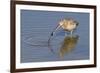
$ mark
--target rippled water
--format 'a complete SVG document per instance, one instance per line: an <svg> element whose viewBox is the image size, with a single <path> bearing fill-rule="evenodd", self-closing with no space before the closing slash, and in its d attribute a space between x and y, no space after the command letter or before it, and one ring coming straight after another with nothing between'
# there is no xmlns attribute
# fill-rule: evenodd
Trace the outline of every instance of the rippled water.
<svg viewBox="0 0 100 73"><path fill-rule="evenodd" d="M43 11L25 10L21 10L21 62L37 62L54 61L59 61L76 60L82 60L89 59L89 13L67 12L61 12ZM59 29L51 39L49 46L48 45L48 41L50 34L57 25L60 19L67 18L68 17L73 18L79 22L79 25L77 29L72 36L69 35L65 36L65 32L61 29Z"/></svg>

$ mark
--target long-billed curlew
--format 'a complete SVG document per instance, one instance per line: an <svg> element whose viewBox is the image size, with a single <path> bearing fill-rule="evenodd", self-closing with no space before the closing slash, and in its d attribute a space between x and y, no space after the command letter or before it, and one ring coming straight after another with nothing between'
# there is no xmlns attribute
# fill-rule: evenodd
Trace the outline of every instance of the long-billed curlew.
<svg viewBox="0 0 100 73"><path fill-rule="evenodd" d="M64 29L66 35L66 31L70 32L71 36L73 32L77 27L79 23L75 20L70 18L66 18L62 20L61 20L57 26L53 31L50 36L48 40L48 46L50 46L50 42L51 38L58 29L60 28Z"/></svg>
<svg viewBox="0 0 100 73"><path fill-rule="evenodd" d="M70 18L66 18L62 20L58 23L58 24L56 28L54 29L49 38L50 41L51 37L52 36L53 36L55 32L56 31L60 28L64 29L66 35L66 31L70 32L71 36L73 32L77 27L79 23L75 20Z"/></svg>
<svg viewBox="0 0 100 73"><path fill-rule="evenodd" d="M58 25L55 29L54 31L53 29L53 32L51 34L52 37L56 30L57 30L61 27L63 29L65 30L63 31L67 31L71 33L71 36L74 30L75 30L79 23L75 20L70 18L66 18L62 20L61 20ZM65 32L65 34L66 34L66 33Z"/></svg>

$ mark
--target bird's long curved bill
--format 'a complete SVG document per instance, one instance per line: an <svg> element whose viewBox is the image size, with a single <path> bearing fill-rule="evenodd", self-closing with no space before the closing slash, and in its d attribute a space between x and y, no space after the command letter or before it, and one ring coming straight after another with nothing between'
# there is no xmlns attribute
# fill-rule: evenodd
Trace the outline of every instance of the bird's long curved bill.
<svg viewBox="0 0 100 73"><path fill-rule="evenodd" d="M60 27L60 25L57 25L57 26L51 33L48 40L48 45L50 42L52 37L55 33Z"/></svg>

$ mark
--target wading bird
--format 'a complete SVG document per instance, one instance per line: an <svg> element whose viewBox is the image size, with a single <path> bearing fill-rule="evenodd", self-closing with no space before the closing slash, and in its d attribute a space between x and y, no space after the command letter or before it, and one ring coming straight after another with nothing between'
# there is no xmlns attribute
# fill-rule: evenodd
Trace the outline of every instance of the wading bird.
<svg viewBox="0 0 100 73"><path fill-rule="evenodd" d="M65 31L65 36L66 34L66 30L68 33L69 31L72 36L73 32L77 27L79 23L75 20L70 18L66 18L62 20L58 23L57 27L53 30L53 31L50 36L48 41L50 41L51 37L52 36L53 36L58 29L61 28Z"/></svg>
<svg viewBox="0 0 100 73"><path fill-rule="evenodd" d="M61 20L58 25L55 29L54 31L53 29L53 33L52 31L51 36L53 36L56 30L57 30L61 27L65 32L66 35L66 31L70 32L71 36L73 32L77 27L79 23L75 20L70 18L66 18L62 20Z"/></svg>

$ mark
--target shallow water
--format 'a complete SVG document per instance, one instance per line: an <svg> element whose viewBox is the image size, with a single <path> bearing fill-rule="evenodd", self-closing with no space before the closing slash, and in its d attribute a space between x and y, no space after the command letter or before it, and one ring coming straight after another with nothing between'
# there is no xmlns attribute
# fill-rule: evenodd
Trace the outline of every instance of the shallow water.
<svg viewBox="0 0 100 73"><path fill-rule="evenodd" d="M21 62L37 62L54 61L59 61L76 60L84 60L89 59L89 13L67 12L59 12L43 11L25 10L21 10ZM79 22L79 25L77 29L73 34L73 36L68 36L70 35L65 36L65 32L61 29L59 29L51 39L50 45L48 47L48 41L50 34L57 25L59 21L60 20L68 17L73 18Z"/></svg>

